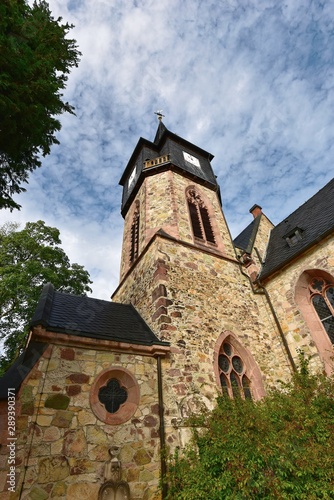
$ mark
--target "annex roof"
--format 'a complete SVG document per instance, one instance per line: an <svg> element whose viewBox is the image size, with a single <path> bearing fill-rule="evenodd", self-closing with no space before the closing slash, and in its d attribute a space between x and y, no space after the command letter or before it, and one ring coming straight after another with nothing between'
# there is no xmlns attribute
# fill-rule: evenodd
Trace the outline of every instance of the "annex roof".
<svg viewBox="0 0 334 500"><path fill-rule="evenodd" d="M334 231L334 177L330 182L289 216L272 229L268 245L266 257L259 275L260 280L264 279L288 263Z"/></svg>
<svg viewBox="0 0 334 500"><path fill-rule="evenodd" d="M152 346L169 346L168 342L160 341L155 335L134 307L130 304L120 304L94 298L59 292L54 289L53 285L49 283L43 287L42 293L34 315L31 322L31 327L40 325L52 333L62 333L99 340L106 340L133 345ZM26 348L0 380L0 400L7 398L8 387L18 390L23 381L48 346L48 342L42 342L31 339Z"/></svg>
<svg viewBox="0 0 334 500"><path fill-rule="evenodd" d="M44 286L37 308L31 322L31 326L41 325L50 331L97 339L150 346L151 345L169 345L168 343L159 340L136 310L131 304L121 304L89 297L59 292L54 289L51 283Z"/></svg>
<svg viewBox="0 0 334 500"><path fill-rule="evenodd" d="M9 368L0 380L0 400L4 400L8 398L8 392L9 388L17 392L22 382L46 349L49 344L42 342L31 341L27 347Z"/></svg>

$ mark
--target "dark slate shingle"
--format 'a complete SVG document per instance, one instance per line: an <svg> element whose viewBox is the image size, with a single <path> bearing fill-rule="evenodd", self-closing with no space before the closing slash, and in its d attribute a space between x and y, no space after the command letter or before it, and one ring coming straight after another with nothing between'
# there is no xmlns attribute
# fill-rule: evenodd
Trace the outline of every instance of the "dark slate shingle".
<svg viewBox="0 0 334 500"><path fill-rule="evenodd" d="M259 278L263 279L279 269L283 266L331 233L334 229L334 177L328 184L296 210L288 217L272 229L270 236L267 252L266 259L263 265ZM302 236L301 240L291 247L285 238L290 235L297 227Z"/></svg>
<svg viewBox="0 0 334 500"><path fill-rule="evenodd" d="M48 345L47 343L32 341L30 341L27 347L24 351L9 368L0 380L0 400L4 400L8 398L8 389L13 389L17 393L23 381L35 364L38 361Z"/></svg>
<svg viewBox="0 0 334 500"><path fill-rule="evenodd" d="M155 335L132 305L115 303L85 296L81 296L55 291L52 285L48 284L44 288L37 308L31 322L31 326L41 324L46 328L52 331L72 334L97 339L144 345L168 345L168 343L160 341Z"/></svg>
<svg viewBox="0 0 334 500"><path fill-rule="evenodd" d="M235 238L233 242L235 247L240 249L248 253L252 253L253 246L261 218L261 213Z"/></svg>

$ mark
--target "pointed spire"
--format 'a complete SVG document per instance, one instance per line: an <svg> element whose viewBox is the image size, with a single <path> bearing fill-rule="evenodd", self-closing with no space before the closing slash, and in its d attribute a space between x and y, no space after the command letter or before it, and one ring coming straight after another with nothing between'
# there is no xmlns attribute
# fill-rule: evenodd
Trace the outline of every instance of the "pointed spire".
<svg viewBox="0 0 334 500"><path fill-rule="evenodd" d="M158 127L154 141L155 144L158 144L161 138L167 129L163 122L159 118L159 123Z"/></svg>

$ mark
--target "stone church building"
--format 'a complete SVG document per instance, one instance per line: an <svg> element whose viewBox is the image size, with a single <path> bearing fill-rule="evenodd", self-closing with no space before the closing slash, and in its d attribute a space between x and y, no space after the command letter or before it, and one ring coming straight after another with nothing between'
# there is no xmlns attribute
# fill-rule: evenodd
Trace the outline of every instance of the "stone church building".
<svg viewBox="0 0 334 500"><path fill-rule="evenodd" d="M211 166L212 154L169 131L160 119L154 142L140 138L120 180L123 190L121 213L124 219L124 234L119 285L109 301L60 293L50 283L45 286L31 324L31 332L25 349L0 382L0 438L0 499L110 499L119 500L160 499L159 481L166 471L165 455L159 451L184 446L190 434L186 417L204 407L212 408L219 391L232 398L237 394L257 400L280 380L289 380L298 362L299 349L311 357L311 367L331 374L334 337L334 179L275 227L257 204L250 209L249 224L233 242L222 209L219 186ZM11 417L15 409L15 427Z"/></svg>

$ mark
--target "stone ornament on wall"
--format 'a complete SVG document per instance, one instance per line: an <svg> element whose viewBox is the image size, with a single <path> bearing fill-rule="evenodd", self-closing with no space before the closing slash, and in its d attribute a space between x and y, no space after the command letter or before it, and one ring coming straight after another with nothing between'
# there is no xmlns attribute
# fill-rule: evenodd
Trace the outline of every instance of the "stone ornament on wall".
<svg viewBox="0 0 334 500"><path fill-rule="evenodd" d="M115 366L103 370L97 377L91 388L90 395L90 403L93 413L102 421L111 425L118 425L124 423L132 417L138 407L140 395L139 386L135 378L130 371L122 367Z"/></svg>
<svg viewBox="0 0 334 500"><path fill-rule="evenodd" d="M109 453L111 457L110 461L105 464L105 469L104 474L106 482L100 487L99 493L98 500L130 500L130 491L129 486L127 482L121 480L121 463L118 458L120 450L119 446L114 446L109 449Z"/></svg>
<svg viewBox="0 0 334 500"><path fill-rule="evenodd" d="M194 416L202 414L205 410L212 410L213 406L212 402L205 396L201 394L192 394L184 397L178 406L178 408L180 415L180 421L183 422L188 419Z"/></svg>

